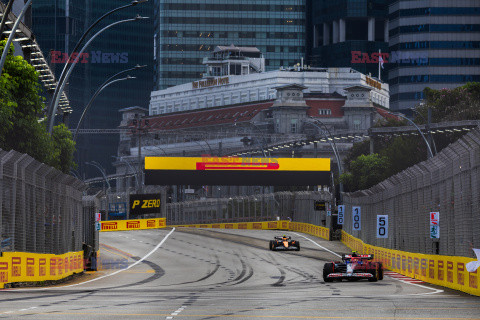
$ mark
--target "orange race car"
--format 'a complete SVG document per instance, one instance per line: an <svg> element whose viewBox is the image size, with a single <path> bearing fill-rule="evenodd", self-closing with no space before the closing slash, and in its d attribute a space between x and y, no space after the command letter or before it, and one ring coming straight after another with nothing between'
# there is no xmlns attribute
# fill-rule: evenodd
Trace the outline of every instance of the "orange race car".
<svg viewBox="0 0 480 320"><path fill-rule="evenodd" d="M292 240L291 237L287 237L286 235L282 236L278 236L274 237L274 240L270 240L269 249L273 251L281 250L286 251L299 251L300 249L300 242L296 240Z"/></svg>

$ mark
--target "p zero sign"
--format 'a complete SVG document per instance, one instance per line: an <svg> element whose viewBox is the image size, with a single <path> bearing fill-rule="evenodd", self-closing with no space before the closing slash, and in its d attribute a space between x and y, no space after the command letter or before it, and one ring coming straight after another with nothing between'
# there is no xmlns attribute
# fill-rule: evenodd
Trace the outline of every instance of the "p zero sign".
<svg viewBox="0 0 480 320"><path fill-rule="evenodd" d="M329 184L330 170L330 158L271 158L229 157L145 157L145 185L235 185L272 186L276 185L283 186L294 186L325 185Z"/></svg>
<svg viewBox="0 0 480 320"><path fill-rule="evenodd" d="M161 194L130 194L130 215L137 215L153 213L159 213L161 209Z"/></svg>

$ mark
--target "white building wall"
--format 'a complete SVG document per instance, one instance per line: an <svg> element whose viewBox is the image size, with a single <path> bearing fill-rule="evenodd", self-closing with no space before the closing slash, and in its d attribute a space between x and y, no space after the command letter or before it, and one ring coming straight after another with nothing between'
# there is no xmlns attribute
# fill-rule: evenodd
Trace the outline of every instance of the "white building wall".
<svg viewBox="0 0 480 320"><path fill-rule="evenodd" d="M149 110L150 115L162 114L166 113L216 107L267 100L276 98L276 92L274 88L291 84L299 84L307 87L306 92L339 93L345 95L344 89L356 85L369 86L366 81L366 76L349 68L328 68L326 72L316 71L311 72L285 71L280 70L241 76L229 76L229 84L195 89L191 83L181 85L162 90L152 92ZM388 84L383 84L381 89L373 88L373 93L377 103L389 109L389 89Z"/></svg>

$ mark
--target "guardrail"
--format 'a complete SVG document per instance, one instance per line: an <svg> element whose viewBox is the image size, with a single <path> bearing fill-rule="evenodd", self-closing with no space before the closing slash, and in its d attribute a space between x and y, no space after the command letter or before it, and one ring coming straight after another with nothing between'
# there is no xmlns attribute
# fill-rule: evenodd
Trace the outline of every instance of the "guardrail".
<svg viewBox="0 0 480 320"><path fill-rule="evenodd" d="M415 279L421 280L425 282L465 292L473 295L480 296L480 276L478 270L472 273L468 272L465 267L468 262L474 261L474 259L465 257L424 254L388 249L367 244L360 240L345 232L342 232L342 242L350 248L364 254L373 254L376 261L381 261L385 268Z"/></svg>
<svg viewBox="0 0 480 320"><path fill-rule="evenodd" d="M83 251L71 252L59 255L49 254L44 254L20 252L4 252L0 258L0 289L5 287L6 284L11 283L38 282L54 280L60 280L76 273L80 273L84 271L84 262Z"/></svg>

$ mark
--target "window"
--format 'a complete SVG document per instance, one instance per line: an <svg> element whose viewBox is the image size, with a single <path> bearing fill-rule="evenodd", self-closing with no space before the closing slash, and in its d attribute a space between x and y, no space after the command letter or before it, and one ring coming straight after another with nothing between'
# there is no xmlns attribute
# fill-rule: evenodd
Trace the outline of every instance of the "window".
<svg viewBox="0 0 480 320"><path fill-rule="evenodd" d="M297 133L298 129L298 119L291 119L290 132L293 133Z"/></svg>
<svg viewBox="0 0 480 320"><path fill-rule="evenodd" d="M356 118L353 120L353 124L354 130L360 130L361 128L361 120L360 118Z"/></svg>
<svg viewBox="0 0 480 320"><path fill-rule="evenodd" d="M319 115L330 115L332 114L331 109L319 109Z"/></svg>

